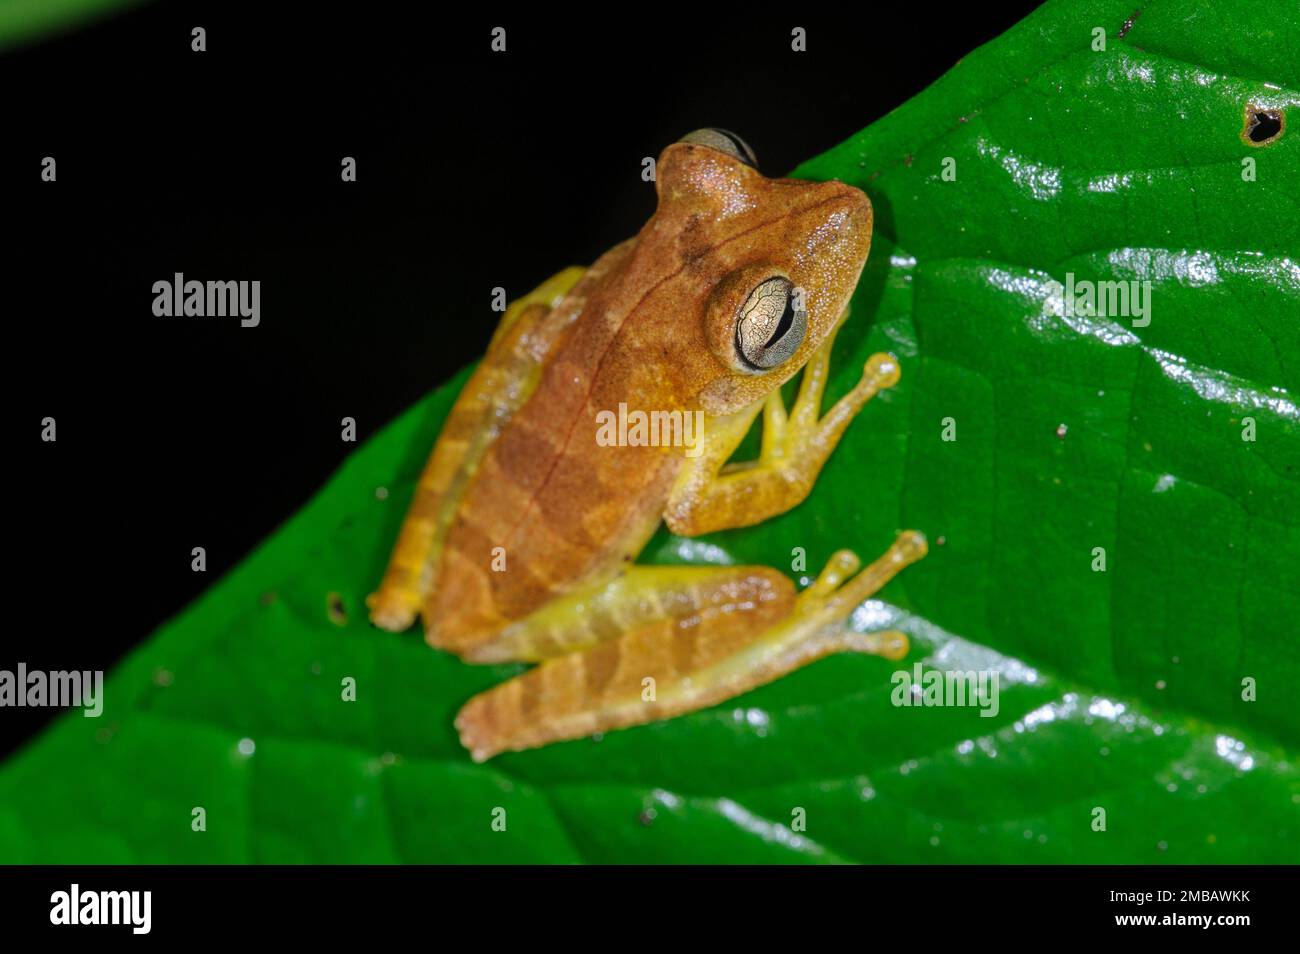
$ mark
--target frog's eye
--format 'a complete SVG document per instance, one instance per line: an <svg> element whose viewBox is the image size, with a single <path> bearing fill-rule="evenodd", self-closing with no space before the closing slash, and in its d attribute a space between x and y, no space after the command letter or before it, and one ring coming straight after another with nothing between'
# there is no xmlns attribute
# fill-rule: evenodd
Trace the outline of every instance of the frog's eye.
<svg viewBox="0 0 1300 954"><path fill-rule="evenodd" d="M718 128L704 128L692 132L683 137L680 142L706 146L725 153L755 169L759 168L755 153L742 138L730 131Z"/></svg>
<svg viewBox="0 0 1300 954"><path fill-rule="evenodd" d="M754 370L767 370L782 364L792 356L804 339L807 327L806 311L796 309L793 283L785 277L774 277L761 282L750 294L740 310L736 328L736 350L743 363Z"/></svg>

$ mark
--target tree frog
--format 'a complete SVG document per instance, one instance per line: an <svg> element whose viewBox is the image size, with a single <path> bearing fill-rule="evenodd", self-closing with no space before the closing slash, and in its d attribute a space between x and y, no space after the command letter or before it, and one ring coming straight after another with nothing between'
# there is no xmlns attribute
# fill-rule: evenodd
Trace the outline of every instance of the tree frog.
<svg viewBox="0 0 1300 954"><path fill-rule="evenodd" d="M714 705L835 651L857 651L901 659L909 647L902 632L854 633L843 624L853 609L927 549L921 533L904 530L883 556L864 568L849 549L835 553L815 581L798 593L785 574L764 566L639 566L633 562L662 520L674 534L691 536L758 523L803 502L849 422L876 393L899 380L899 363L887 353L872 354L857 385L824 413L820 412L832 347L870 248L873 208L864 193L845 184L764 177L745 142L722 129L695 132L664 149L656 164L657 209L638 235L606 252L589 269L567 268L506 309L484 358L462 389L422 474L380 587L366 600L375 626L404 631L420 616L428 643L474 663L535 662L539 665L467 701L455 719L460 738L474 760L675 716ZM762 452L753 462L728 461L761 412ZM789 411L779 388L802 369L801 384Z"/></svg>

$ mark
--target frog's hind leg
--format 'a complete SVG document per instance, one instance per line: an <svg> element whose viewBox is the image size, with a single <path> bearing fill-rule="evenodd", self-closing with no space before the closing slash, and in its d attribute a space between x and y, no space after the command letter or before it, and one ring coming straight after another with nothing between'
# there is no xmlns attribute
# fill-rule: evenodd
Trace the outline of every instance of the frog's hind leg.
<svg viewBox="0 0 1300 954"><path fill-rule="evenodd" d="M612 579L600 581L547 603L527 617L503 627L489 638L461 652L462 658L472 663L537 662L586 650L647 625L667 623L689 627L716 617L747 617L753 626L786 615L795 602L792 582L777 570L763 566L629 566Z"/></svg>
<svg viewBox="0 0 1300 954"><path fill-rule="evenodd" d="M583 276L584 270L576 267L562 271L513 304L504 313L485 356L463 388L448 417L419 481L379 589L367 598L371 622L382 628L398 632L410 627L433 584L446 533L463 494L487 450L506 421L521 406L535 386L542 359L567 325L569 316L556 309Z"/></svg>
<svg viewBox="0 0 1300 954"><path fill-rule="evenodd" d="M823 415L820 410L836 335L849 313L846 308L835 328L805 365L796 401L788 415L779 389L770 393L764 402L710 422L705 452L687 463L672 492L665 511L665 521L674 533L689 536L759 523L788 510L804 500L849 423L878 392L897 383L900 373L897 361L886 353L870 355L858 384ZM761 405L763 413L762 452L757 460L730 464L726 463L747 432Z"/></svg>
<svg viewBox="0 0 1300 954"><path fill-rule="evenodd" d="M716 704L771 681L828 654L843 651L864 652L899 660L908 652L908 640L901 632L855 633L844 626L849 614L905 566L922 558L927 550L923 536L906 530L882 557L858 573L860 560L848 549L836 553L813 584L798 595L788 613L770 622L744 612L721 613L709 618L652 621L582 652L548 660L532 670L469 700L455 719L463 743L477 762L505 751L514 751L677 716Z"/></svg>

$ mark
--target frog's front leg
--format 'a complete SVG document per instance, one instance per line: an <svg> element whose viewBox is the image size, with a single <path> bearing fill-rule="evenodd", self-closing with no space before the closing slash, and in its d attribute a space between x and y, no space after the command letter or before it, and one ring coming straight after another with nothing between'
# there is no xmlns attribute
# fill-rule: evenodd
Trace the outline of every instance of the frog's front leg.
<svg viewBox="0 0 1300 954"><path fill-rule="evenodd" d="M547 660L535 668L469 700L455 719L463 743L477 762L505 751L521 750L672 717L713 705L776 679L830 653L852 650L900 660L908 651L908 639L901 632L857 633L844 626L849 614L905 566L921 558L927 549L922 535L907 530L882 557L857 574L860 561L850 550L837 551L815 582L794 599L783 576L786 592L771 600L704 600L712 610L675 616L667 614L674 600L658 600L659 619L646 615L631 629L582 651ZM695 584L705 593L717 582L767 571L763 568L695 568L663 568L696 575Z"/></svg>
<svg viewBox="0 0 1300 954"><path fill-rule="evenodd" d="M835 337L848 314L847 308L832 332L805 366L798 395L789 416L779 389L772 391L764 402L726 417L710 419L705 427L705 450L697 457L686 462L666 505L665 520L674 533L692 537L717 530L756 524L788 510L804 500L850 421L880 389L894 386L900 375L897 361L887 354L875 353L867 360L861 381L823 416L820 412ZM761 456L755 461L727 465L727 461L748 430L760 408L764 413Z"/></svg>

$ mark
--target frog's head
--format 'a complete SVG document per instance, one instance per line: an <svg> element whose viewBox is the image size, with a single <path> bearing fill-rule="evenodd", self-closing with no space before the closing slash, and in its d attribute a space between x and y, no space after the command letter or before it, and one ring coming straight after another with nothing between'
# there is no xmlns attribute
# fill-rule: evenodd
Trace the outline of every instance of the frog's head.
<svg viewBox="0 0 1300 954"><path fill-rule="evenodd" d="M872 206L864 192L841 183L768 178L761 174L747 145L733 134L711 129L693 133L663 150L657 165L658 210L642 237L673 243L679 272L666 282L663 290L676 297L680 333L691 338L697 328L704 347L685 349L676 373L683 390L709 415L730 414L765 397L799 371L838 324L867 259L872 231Z"/></svg>

